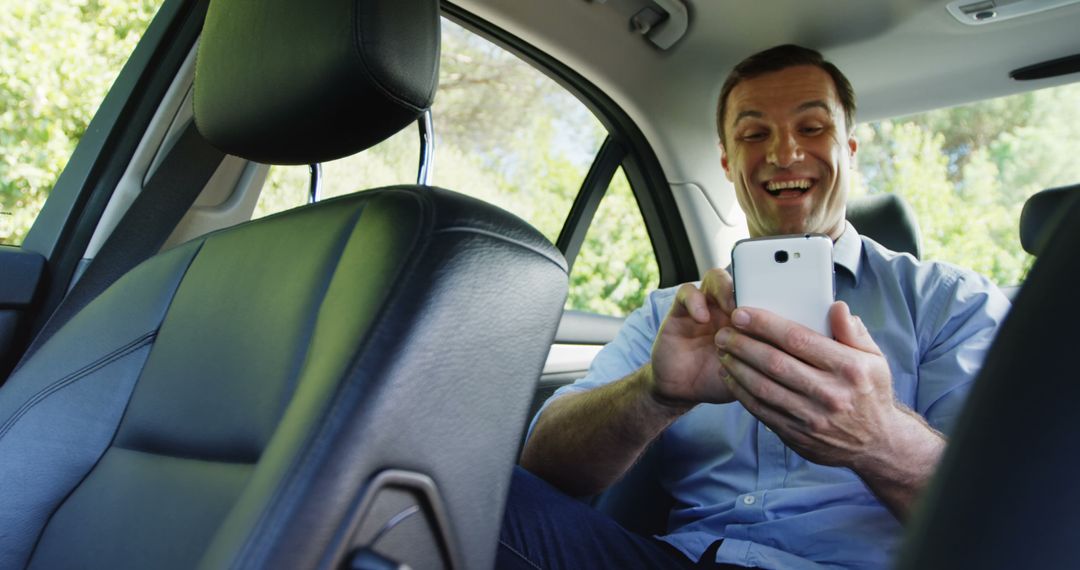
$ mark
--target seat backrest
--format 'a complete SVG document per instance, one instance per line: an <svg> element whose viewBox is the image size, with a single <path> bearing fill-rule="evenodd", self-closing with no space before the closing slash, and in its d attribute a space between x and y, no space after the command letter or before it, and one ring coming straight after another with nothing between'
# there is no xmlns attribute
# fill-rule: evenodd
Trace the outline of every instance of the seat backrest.
<svg viewBox="0 0 1080 570"><path fill-rule="evenodd" d="M1074 353L1080 340L1076 323L1080 321L1080 267L1075 259L1080 237L1080 201L1072 200L1061 219L1045 243L996 338L956 425L942 462L911 524L898 568L905 569L969 568L994 569L1080 567L1077 533L1080 524L1080 413L1080 384L1077 380Z"/></svg>
<svg viewBox="0 0 1080 570"><path fill-rule="evenodd" d="M903 198L895 194L875 194L852 199L847 204L846 217L860 233L894 251L910 253L917 259L921 259L921 242L919 226L913 211Z"/></svg>
<svg viewBox="0 0 1080 570"><path fill-rule="evenodd" d="M401 185L345 196L215 233L155 256L125 275L59 329L0 389L0 568L312 568L386 559L418 568L490 568L518 437L568 288L565 262L550 242L523 221L488 204L436 188ZM328 159L363 149L414 120L432 100L436 75L439 16L436 2L423 0L213 0L202 37L195 85L197 125L214 146L246 158L294 163Z"/></svg>

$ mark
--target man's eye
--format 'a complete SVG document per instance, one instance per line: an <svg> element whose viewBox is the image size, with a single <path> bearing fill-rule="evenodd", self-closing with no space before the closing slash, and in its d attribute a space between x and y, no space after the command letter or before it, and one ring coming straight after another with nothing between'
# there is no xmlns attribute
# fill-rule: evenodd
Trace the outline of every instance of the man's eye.
<svg viewBox="0 0 1080 570"><path fill-rule="evenodd" d="M766 139L767 133L760 131L750 131L742 134L740 138L745 141L749 142L753 142L760 141Z"/></svg>
<svg viewBox="0 0 1080 570"><path fill-rule="evenodd" d="M815 135L821 133L825 128L821 126L807 126L800 129L803 134L808 135Z"/></svg>

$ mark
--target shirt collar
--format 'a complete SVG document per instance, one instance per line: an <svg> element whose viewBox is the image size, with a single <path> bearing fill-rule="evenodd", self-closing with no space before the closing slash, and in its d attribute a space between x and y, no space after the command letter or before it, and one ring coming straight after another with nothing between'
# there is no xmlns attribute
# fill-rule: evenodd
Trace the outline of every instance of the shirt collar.
<svg viewBox="0 0 1080 570"><path fill-rule="evenodd" d="M839 238L834 242L833 253L834 266L842 268L848 272L853 278L855 285L858 285L862 250L863 244L860 236L852 224L845 220L845 229Z"/></svg>

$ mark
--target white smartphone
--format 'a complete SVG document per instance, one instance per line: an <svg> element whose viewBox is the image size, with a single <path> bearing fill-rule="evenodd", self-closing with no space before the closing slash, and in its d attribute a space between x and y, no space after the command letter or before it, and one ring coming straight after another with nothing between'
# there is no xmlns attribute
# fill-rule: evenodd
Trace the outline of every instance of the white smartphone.
<svg viewBox="0 0 1080 570"><path fill-rule="evenodd" d="M834 273L832 257L832 240L824 234L797 234L746 239L736 242L732 252L732 266L736 303L740 307L762 308L799 323L832 338L827 312L834 299Z"/></svg>

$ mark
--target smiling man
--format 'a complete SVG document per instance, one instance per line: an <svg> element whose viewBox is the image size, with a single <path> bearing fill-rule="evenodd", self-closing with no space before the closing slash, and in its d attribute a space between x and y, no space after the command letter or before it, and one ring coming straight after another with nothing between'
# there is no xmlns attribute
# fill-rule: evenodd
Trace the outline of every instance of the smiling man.
<svg viewBox="0 0 1080 570"><path fill-rule="evenodd" d="M852 88L842 73L813 50L788 45L761 52L740 63L724 82L717 112L722 162L755 237L816 231L833 238L837 299L829 316L834 338L827 338L761 309L734 308L730 275L722 269L708 270L702 282L653 292L644 306L628 318L617 338L598 355L586 377L558 391L543 407L532 427L511 490L499 553L500 568L826 568L880 568L889 565L905 520L937 464L950 427L1009 304L994 286L973 272L892 252L858 233L845 220L845 204L857 143L852 135L855 106ZM674 500L665 535L638 537L572 497L596 494L617 481L650 445L658 447L661 484Z"/></svg>

